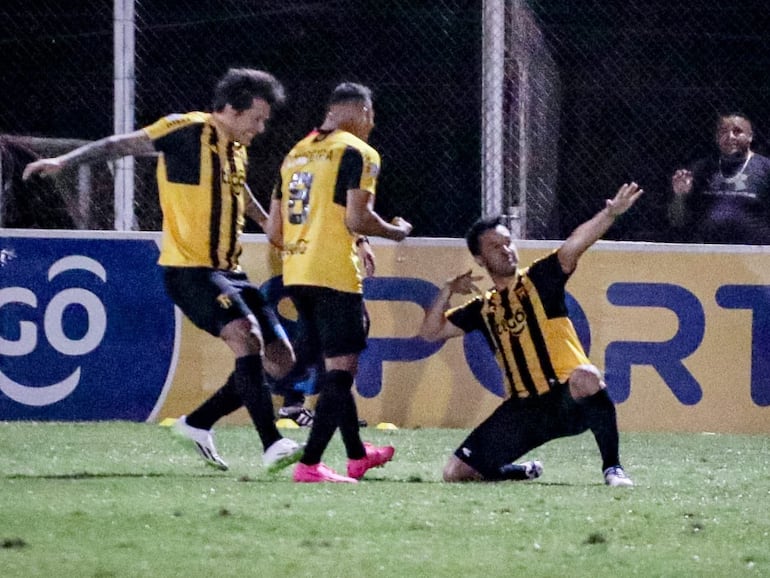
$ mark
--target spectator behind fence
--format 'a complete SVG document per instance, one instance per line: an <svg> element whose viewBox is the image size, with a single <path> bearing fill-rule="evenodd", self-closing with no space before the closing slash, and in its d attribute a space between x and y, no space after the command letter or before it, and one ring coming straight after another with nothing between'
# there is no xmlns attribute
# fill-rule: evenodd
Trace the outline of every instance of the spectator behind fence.
<svg viewBox="0 0 770 578"><path fill-rule="evenodd" d="M673 199L669 206L668 215L676 235L675 240L686 242L740 244L770 244L770 159L754 152L751 148L753 137L752 122L743 113L728 113L720 115L717 122L715 139L718 149L718 154L698 160L690 169L682 168L675 171L672 177Z"/></svg>

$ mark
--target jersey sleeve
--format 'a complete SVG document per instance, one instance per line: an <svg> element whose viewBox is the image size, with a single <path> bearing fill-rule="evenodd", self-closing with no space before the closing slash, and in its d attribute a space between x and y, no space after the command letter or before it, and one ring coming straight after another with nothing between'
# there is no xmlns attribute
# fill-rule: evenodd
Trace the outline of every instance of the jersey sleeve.
<svg viewBox="0 0 770 578"><path fill-rule="evenodd" d="M381 163L379 154L373 149L369 149L363 153L363 168L359 188L362 190L366 190L372 194L376 194L376 187L377 181L380 171L380 165Z"/></svg>
<svg viewBox="0 0 770 578"><path fill-rule="evenodd" d="M347 191L353 189L359 189L362 178L364 165L363 156L359 150L348 145L343 152L339 167L335 189L334 198L334 203L346 207L347 199Z"/></svg>
<svg viewBox="0 0 770 578"><path fill-rule="evenodd" d="M148 136L152 140L154 148L158 151L166 153L189 148L191 144L196 145L194 140L201 132L194 129L200 122L193 114L172 114L162 118L143 129Z"/></svg>
<svg viewBox="0 0 770 578"><path fill-rule="evenodd" d="M548 318L562 317L567 316L565 297L565 286L570 276L562 270L558 257L558 252L554 251L545 257L532 263L526 273L536 288Z"/></svg>
<svg viewBox="0 0 770 578"><path fill-rule="evenodd" d="M485 328L481 313L482 305L482 297L478 296L462 305L451 309L445 313L447 320L467 333L477 330L484 330Z"/></svg>
<svg viewBox="0 0 770 578"><path fill-rule="evenodd" d="M349 145L342 154L335 188L334 201L337 205L346 206L347 200L347 191L356 189L367 191L375 195L377 178L379 171L379 155L373 151L361 150Z"/></svg>
<svg viewBox="0 0 770 578"><path fill-rule="evenodd" d="M168 181L173 183L195 185L200 181L201 173L201 139L207 116L203 113L188 113L186 114L174 114L164 117L143 129L152 141L155 150L163 154ZM240 147L234 152L246 166L246 152L245 147Z"/></svg>

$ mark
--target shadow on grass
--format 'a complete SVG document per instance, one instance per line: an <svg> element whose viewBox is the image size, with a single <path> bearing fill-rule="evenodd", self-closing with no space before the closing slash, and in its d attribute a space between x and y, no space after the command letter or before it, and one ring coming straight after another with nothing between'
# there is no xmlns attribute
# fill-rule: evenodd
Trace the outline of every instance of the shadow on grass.
<svg viewBox="0 0 770 578"><path fill-rule="evenodd" d="M100 473L82 472L74 472L76 473L52 474L14 474L2 476L4 479L15 480L45 479L52 480L78 480L105 479L114 478L119 479L124 478L128 479L133 478L165 478L180 477L177 475L171 475L167 473L159 473L155 472L145 473L124 473L104 472ZM197 474L185 476L195 478L222 478L214 474Z"/></svg>

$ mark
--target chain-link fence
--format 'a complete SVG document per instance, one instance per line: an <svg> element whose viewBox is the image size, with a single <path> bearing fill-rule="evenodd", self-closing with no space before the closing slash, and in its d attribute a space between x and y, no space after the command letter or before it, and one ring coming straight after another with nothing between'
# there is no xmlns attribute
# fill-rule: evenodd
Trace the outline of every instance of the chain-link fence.
<svg viewBox="0 0 770 578"><path fill-rule="evenodd" d="M562 236L592 214L622 181L635 180L644 186L646 195L609 235L634 240L669 240L665 208L671 197L670 178L675 169L715 150L715 128L718 112L741 110L754 120L755 148L768 152L764 129L770 129L770 52L766 48L767 33L770 28L770 11L766 2L739 0L716 2L711 0L612 2L594 0L578 2L540 0L532 4L559 69L562 87L559 159L558 202Z"/></svg>
<svg viewBox="0 0 770 578"><path fill-rule="evenodd" d="M118 53L135 45L135 126L143 126L170 112L207 109L214 81L231 65L267 68L283 81L290 97L286 107L275 115L268 132L253 143L250 182L259 200L266 201L281 157L296 140L321 121L326 96L337 82L350 79L374 87L377 115L372 141L384 157L377 207L384 216L403 215L415 224L414 235L459 237L481 212L505 211L524 237L561 238L595 212L622 182L633 179L645 186L646 196L610 233L614 238L668 240L665 217L670 175L675 168L712 150L714 117L720 109L741 109L754 119L756 148L764 148L763 128L770 126L770 53L764 47L770 12L759 2L736 2L640 0L636 2L545 0L261 0L213 0L206 2L155 0L134 3L134 43L118 43ZM52 183L19 181L22 165L35 154L53 154L76 141L42 142L39 138L92 140L115 131L116 7L127 0L5 0L0 7L0 70L5 90L0 92L1 224L8 227L112 228L115 220L111 166L73 172ZM152 159L137 159L133 207L135 227L153 231L161 226Z"/></svg>

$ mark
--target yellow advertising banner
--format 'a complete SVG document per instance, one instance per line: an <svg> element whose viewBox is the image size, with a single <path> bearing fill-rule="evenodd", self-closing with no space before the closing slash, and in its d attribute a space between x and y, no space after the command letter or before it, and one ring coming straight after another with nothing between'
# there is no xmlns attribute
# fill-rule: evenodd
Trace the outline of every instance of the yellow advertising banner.
<svg viewBox="0 0 770 578"><path fill-rule="evenodd" d="M605 374L610 393L617 403L620 428L625 431L703 431L757 433L770 431L770 248L702 246L599 242L585 254L567 286L570 315L590 358ZM372 323L369 344L362 357L356 388L360 414L371 423L390 422L400 427L439 427L472 428L488 415L501 399L500 377L485 341L474 334L442 344L429 344L416 337L424 312L445 279L470 268L482 275L461 240L411 239L401 244L373 241L377 259L377 275L365 282L365 296ZM180 350L171 386L157 418L185 413L221 386L232 369L232 356L225 346L184 321L182 325ZM262 235L248 236L242 263L254 282L280 285L279 266ZM559 247L559 242L519 241L522 265ZM288 324L292 322L292 307L284 299L278 307ZM248 419L242 411L229 418L237 423Z"/></svg>

